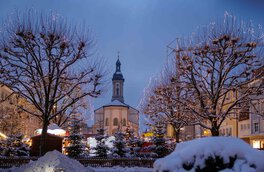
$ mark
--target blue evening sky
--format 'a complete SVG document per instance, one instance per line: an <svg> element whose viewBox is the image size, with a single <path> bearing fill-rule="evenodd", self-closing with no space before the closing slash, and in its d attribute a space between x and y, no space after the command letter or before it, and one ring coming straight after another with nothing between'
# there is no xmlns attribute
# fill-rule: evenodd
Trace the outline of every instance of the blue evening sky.
<svg viewBox="0 0 264 172"><path fill-rule="evenodd" d="M97 44L97 50L103 58L105 58L112 73L107 77L110 81L115 68L115 64L117 57L117 51L120 51L121 69L126 80L124 93L125 97L125 102L133 107L137 107L144 90L151 76L157 74L161 69L166 59L166 46L177 37L185 36L193 32L200 25L205 25L212 21L219 20L223 17L225 11L226 11L244 20L252 20L256 24L264 24L264 1L258 0L42 0L0 0L0 20L4 20L9 15L17 9L20 11L31 8L41 11L53 11L72 21L79 23L84 22L91 27L95 36ZM94 107L97 108L104 104L109 103L111 99L111 85L109 85L109 91L100 98L94 101Z"/></svg>

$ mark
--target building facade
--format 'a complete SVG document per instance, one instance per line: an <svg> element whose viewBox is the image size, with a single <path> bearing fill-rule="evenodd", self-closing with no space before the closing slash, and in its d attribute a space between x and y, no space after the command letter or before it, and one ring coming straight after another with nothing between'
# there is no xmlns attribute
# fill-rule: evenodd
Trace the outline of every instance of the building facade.
<svg viewBox="0 0 264 172"><path fill-rule="evenodd" d="M33 136L34 136L36 129L42 128L41 127L41 122L38 118L27 113L18 108L18 106L22 106L27 108L25 109L34 109L34 108L29 102L24 99L19 97L15 94L14 93L11 97L10 95L12 94L12 90L7 87L1 84L0 89L0 100L1 98L0 105L0 132L1 132L7 135L12 134L21 134L25 136L23 137L29 138Z"/></svg>
<svg viewBox="0 0 264 172"><path fill-rule="evenodd" d="M252 96L253 101L250 105L249 112L250 110L250 126L249 131L250 129L250 134L249 141L251 145L255 148L264 150L264 98L263 87L260 92L256 95L253 98ZM250 84L251 87L257 87L261 86L264 87L264 66L257 70L255 75L259 76L251 83Z"/></svg>
<svg viewBox="0 0 264 172"><path fill-rule="evenodd" d="M235 115L230 115L222 124L220 128L220 135L227 136L237 137L242 139L249 144L254 148L260 149L264 149L264 98L263 87L261 92L260 90L259 94L250 97L251 101L242 104L234 108L233 113L231 113ZM264 66L255 71L257 76L252 82L247 85L248 87L259 88L262 84L264 87ZM226 103L227 105L232 102L236 100L239 95L238 91L232 91L228 96L230 101Z"/></svg>
<svg viewBox="0 0 264 172"><path fill-rule="evenodd" d="M96 129L101 128L102 128L106 129L105 134L111 136L119 129L123 131L124 131L128 128L133 129L136 136L138 136L139 124L139 111L125 103L123 94L124 92L124 82L125 80L122 74L121 69L121 63L119 59L119 57L116 63L116 69L112 79L112 97L111 102L95 110L94 114L95 114L94 120L95 122L92 128L93 132L93 133L97 133Z"/></svg>

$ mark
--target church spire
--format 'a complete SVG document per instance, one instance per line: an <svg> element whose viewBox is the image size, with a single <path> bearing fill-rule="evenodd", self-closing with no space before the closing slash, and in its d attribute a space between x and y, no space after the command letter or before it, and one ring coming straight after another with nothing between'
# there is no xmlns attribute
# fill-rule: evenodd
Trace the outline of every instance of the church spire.
<svg viewBox="0 0 264 172"><path fill-rule="evenodd" d="M119 54L120 52L118 50L118 59L116 63L116 72L121 72L121 63L119 59Z"/></svg>
<svg viewBox="0 0 264 172"><path fill-rule="evenodd" d="M118 54L118 58L116 62L116 70L113 76L112 81L113 88L112 101L116 100L120 100L119 101L124 103L123 92L124 79L122 74L121 71L121 63L119 59L119 51Z"/></svg>

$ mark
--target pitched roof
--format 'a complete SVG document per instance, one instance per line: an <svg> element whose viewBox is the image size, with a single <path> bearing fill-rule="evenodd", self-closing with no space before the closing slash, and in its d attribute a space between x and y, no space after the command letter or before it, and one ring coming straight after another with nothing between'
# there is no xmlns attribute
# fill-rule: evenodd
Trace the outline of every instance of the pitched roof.
<svg viewBox="0 0 264 172"><path fill-rule="evenodd" d="M128 107L130 106L126 104L119 101L119 100L115 100L103 106L104 107L115 106L119 106Z"/></svg>
<svg viewBox="0 0 264 172"><path fill-rule="evenodd" d="M135 110L138 111L138 110L126 104L119 101L119 100L116 100L112 101L109 103L100 107L95 110L96 111L102 108L107 107L116 106L127 107Z"/></svg>

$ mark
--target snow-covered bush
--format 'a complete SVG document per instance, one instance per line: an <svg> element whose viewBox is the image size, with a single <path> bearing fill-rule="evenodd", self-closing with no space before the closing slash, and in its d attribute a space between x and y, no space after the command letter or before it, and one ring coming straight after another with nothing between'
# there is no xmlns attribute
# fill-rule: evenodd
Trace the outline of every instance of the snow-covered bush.
<svg viewBox="0 0 264 172"><path fill-rule="evenodd" d="M8 138L5 139L0 141L0 155L6 157L14 157L25 156L29 156L30 150L29 146L26 144L22 142L23 136L24 135L19 134L17 135L9 135Z"/></svg>
<svg viewBox="0 0 264 172"><path fill-rule="evenodd" d="M264 171L264 165L263 161L264 157L264 153L252 148L252 147L243 141L237 138L227 137L210 137L179 143L174 152L167 156L163 158L159 159L155 161L154 166L155 171L160 172L165 172L192 171L190 172L198 171L202 172L206 171L215 172L223 170L226 172L257 172Z"/></svg>

